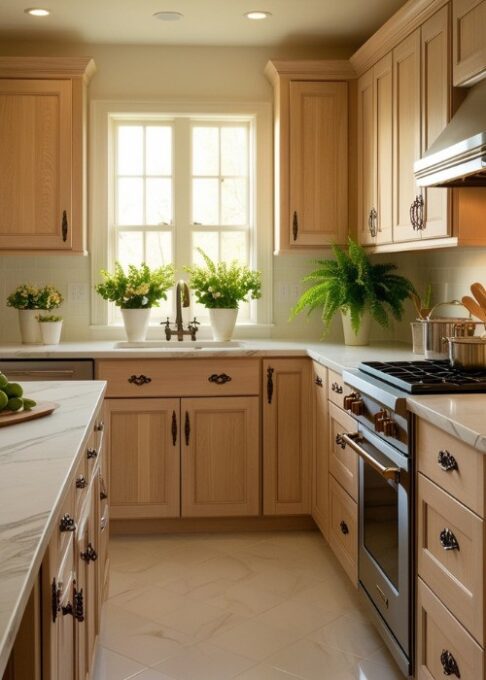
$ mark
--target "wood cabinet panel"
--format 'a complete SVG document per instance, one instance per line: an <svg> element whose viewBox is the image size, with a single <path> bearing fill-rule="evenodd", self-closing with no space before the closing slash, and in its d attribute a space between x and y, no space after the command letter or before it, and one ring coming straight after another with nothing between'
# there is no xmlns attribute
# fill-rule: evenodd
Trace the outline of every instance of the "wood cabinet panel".
<svg viewBox="0 0 486 680"><path fill-rule="evenodd" d="M480 644L484 646L484 622L483 618L484 596L484 528L483 521L419 473L418 486L418 573L445 605L475 638Z"/></svg>
<svg viewBox="0 0 486 680"><path fill-rule="evenodd" d="M328 523L329 515L328 511L329 499L328 487L329 463L328 431L327 368L313 361L313 387L314 433L312 475L312 500L311 515L323 534L327 539L328 533Z"/></svg>
<svg viewBox="0 0 486 680"><path fill-rule="evenodd" d="M182 442L182 517L195 517L254 516L260 513L260 494L259 397L230 397L226 398L210 398L182 399L181 410L184 426L184 436Z"/></svg>
<svg viewBox="0 0 486 680"><path fill-rule="evenodd" d="M358 547L358 511L357 504L338 483L331 474L329 480L329 545L342 565L352 582L356 585L358 576L357 571Z"/></svg>
<svg viewBox="0 0 486 680"><path fill-rule="evenodd" d="M180 513L180 447L181 425L178 399L124 399L120 400L106 400L105 405L107 436L107 446L110 456L110 482L111 514L113 518L177 517Z"/></svg>
<svg viewBox="0 0 486 680"><path fill-rule="evenodd" d="M417 680L442 680L446 675L455 676L451 673L444 673L443 654L452 655L456 665L461 680L484 680L485 676L484 659L484 652L419 577L417 595L416 672Z"/></svg>
<svg viewBox="0 0 486 680"><path fill-rule="evenodd" d="M312 412L311 407L310 363L308 359L277 359L264 361L265 395L263 412L264 468L264 515L308 514L311 510L310 473L312 436L311 423Z"/></svg>
<svg viewBox="0 0 486 680"><path fill-rule="evenodd" d="M329 471L349 495L356 501L358 500L358 457L356 453L347 446L343 446L339 441L339 434L356 432L356 424L353 418L346 413L337 408L334 404L329 404Z"/></svg>
<svg viewBox="0 0 486 680"><path fill-rule="evenodd" d="M375 203L377 214L377 231L376 244L388 243L392 241L393 213L393 89L392 85L393 75L392 55L391 53L379 61L373 68L374 109L375 115L375 121L374 128L376 176Z"/></svg>
<svg viewBox="0 0 486 680"><path fill-rule="evenodd" d="M352 393L352 389L344 384L344 381L341 374L331 370L328 370L328 399L342 410L345 397Z"/></svg>
<svg viewBox="0 0 486 680"><path fill-rule="evenodd" d="M375 130L375 108L373 70L372 68L359 78L357 88L357 122L358 128L357 132L358 146L357 156L358 168L358 239L360 244L366 245L375 243L372 220L375 219L371 211L376 210L376 179Z"/></svg>
<svg viewBox="0 0 486 680"><path fill-rule="evenodd" d="M486 76L486 0L453 0L452 4L453 12L453 82L455 86L466 85L471 85Z"/></svg>

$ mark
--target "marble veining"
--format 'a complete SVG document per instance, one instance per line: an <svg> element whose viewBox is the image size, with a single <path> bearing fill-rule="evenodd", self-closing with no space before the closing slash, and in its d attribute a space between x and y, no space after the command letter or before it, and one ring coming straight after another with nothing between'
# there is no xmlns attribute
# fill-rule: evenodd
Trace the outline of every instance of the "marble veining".
<svg viewBox="0 0 486 680"><path fill-rule="evenodd" d="M52 401L59 404L59 408L50 416L0 429L0 678L3 673L30 593L52 533L60 502L68 483L72 480L78 460L92 431L95 417L104 395L105 383L100 381L76 381L72 382L42 382L24 383L25 393L37 401Z"/></svg>

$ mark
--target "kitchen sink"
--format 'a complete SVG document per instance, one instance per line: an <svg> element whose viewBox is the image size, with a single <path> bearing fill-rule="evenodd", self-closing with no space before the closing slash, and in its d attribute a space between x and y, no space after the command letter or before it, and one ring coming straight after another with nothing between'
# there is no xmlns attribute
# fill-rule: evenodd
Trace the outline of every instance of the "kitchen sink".
<svg viewBox="0 0 486 680"><path fill-rule="evenodd" d="M171 351L188 350L186 351L195 350L228 349L234 349L241 348L245 346L242 342L233 340L225 342L211 341L212 340L204 341L195 341L187 340L181 341L173 340L169 341L163 340L146 340L148 341L134 342L122 341L115 343L115 348L124 349L155 349Z"/></svg>

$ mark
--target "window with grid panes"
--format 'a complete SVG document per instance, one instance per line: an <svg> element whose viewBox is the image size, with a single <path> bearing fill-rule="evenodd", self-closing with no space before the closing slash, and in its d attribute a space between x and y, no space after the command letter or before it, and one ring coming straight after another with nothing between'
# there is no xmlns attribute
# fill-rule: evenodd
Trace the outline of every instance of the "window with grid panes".
<svg viewBox="0 0 486 680"><path fill-rule="evenodd" d="M113 154L112 227L110 231L110 267L116 259L124 266L145 261L152 267L173 262L177 270L176 278L187 278L183 270L184 265L203 262L197 248L202 248L213 260L235 260L252 266L254 220L253 216L252 127L251 120L240 117L226 117L222 119L199 119L182 116L172 118L126 119L118 116L113 122L112 150ZM152 322L174 316L174 297L171 291L166 302L152 311ZM196 303L193 295L191 312L203 321L207 318L207 311ZM251 319L250 304L241 304L238 321L246 321ZM112 310L112 321L118 320L119 310Z"/></svg>

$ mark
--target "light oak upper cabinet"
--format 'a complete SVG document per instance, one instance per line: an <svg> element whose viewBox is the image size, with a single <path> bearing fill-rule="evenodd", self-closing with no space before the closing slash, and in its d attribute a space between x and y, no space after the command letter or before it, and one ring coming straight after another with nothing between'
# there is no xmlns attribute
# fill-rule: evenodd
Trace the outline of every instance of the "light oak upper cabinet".
<svg viewBox="0 0 486 680"><path fill-rule="evenodd" d="M345 244L348 230L348 80L355 76L348 62L278 62L267 63L266 74L274 86L275 100L275 213L276 223L275 252L289 252L326 247L336 242Z"/></svg>
<svg viewBox="0 0 486 680"><path fill-rule="evenodd" d="M180 404L179 399L139 399L109 399L105 401L105 414L108 440L107 449L110 453L110 501L111 518L116 519L163 517L180 517Z"/></svg>
<svg viewBox="0 0 486 680"><path fill-rule="evenodd" d="M453 0L452 4L453 14L453 86L469 86L486 76L486 0Z"/></svg>
<svg viewBox="0 0 486 680"><path fill-rule="evenodd" d="M311 365L308 359L277 359L263 361L264 377L264 407L263 411L264 449L263 453L264 463L264 515L291 515L310 514L311 500L310 474L312 437L311 380Z"/></svg>
<svg viewBox="0 0 486 680"><path fill-rule="evenodd" d="M81 253L85 250L85 170L86 86L95 69L94 62L88 58L44 58L0 57L0 209L0 251L24 252Z"/></svg>
<svg viewBox="0 0 486 680"><path fill-rule="evenodd" d="M193 517L257 516L260 511L260 486L259 397L228 397L224 398L203 398L181 399L181 409L184 431L182 443L182 517Z"/></svg>
<svg viewBox="0 0 486 680"><path fill-rule="evenodd" d="M421 156L421 122L420 53L420 30L418 29L396 47L393 51L393 122L394 136L393 153L393 195L394 199L393 216L393 238L395 242L412 240L418 236L412 224L411 213L415 202L420 194L414 175L413 166L415 160Z"/></svg>

